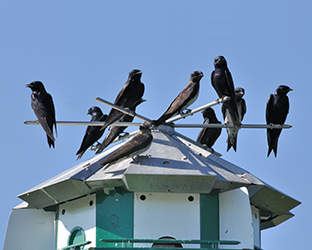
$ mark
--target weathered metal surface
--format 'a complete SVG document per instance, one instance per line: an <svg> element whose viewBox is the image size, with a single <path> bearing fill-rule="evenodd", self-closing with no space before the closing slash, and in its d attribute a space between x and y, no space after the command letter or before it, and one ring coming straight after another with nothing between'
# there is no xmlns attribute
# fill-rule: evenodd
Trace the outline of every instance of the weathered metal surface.
<svg viewBox="0 0 312 250"><path fill-rule="evenodd" d="M242 187L247 187L250 197L251 204L268 213L268 219L261 222L261 228L266 228L278 224L291 217L290 210L300 204L300 202L282 193L264 182L245 170L217 156L218 153L209 151L197 143L176 132L169 126L161 126L152 132L154 137L151 147L142 155L134 160L129 158L112 165L105 170L98 163L122 146L126 142L122 142L60 174L53 178L23 193L19 197L34 207L39 208L47 207L77 198L105 188L124 187L129 191L142 192L166 192L189 193L209 193L214 190L226 191Z"/></svg>

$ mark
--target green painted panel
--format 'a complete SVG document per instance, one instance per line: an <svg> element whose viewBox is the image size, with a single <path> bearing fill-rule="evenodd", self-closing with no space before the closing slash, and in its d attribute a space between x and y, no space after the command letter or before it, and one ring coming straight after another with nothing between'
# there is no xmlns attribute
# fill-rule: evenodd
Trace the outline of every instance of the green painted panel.
<svg viewBox="0 0 312 250"><path fill-rule="evenodd" d="M109 195L103 194L105 193L101 191L96 193L96 247L116 247L116 244L112 243L106 243L100 242L100 239L111 238L133 238L133 230L134 194L125 190L121 190L120 192L111 191ZM117 243L117 246L122 246L122 243Z"/></svg>
<svg viewBox="0 0 312 250"><path fill-rule="evenodd" d="M219 193L218 191L214 191L208 194L201 194L200 197L200 228L201 240L219 240ZM210 248L212 247L206 244L202 244L201 247L204 248Z"/></svg>

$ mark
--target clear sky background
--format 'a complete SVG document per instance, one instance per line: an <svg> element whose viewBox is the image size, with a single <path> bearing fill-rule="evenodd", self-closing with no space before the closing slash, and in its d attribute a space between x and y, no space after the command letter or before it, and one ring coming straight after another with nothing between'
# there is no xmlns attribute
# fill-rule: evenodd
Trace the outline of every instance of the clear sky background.
<svg viewBox="0 0 312 250"><path fill-rule="evenodd" d="M13 1L1 0L0 5L0 22L1 128L0 132L1 154L1 166L0 183L1 191L0 224L0 245L3 245L8 218L12 208L23 201L16 196L76 165L76 155L85 131L84 126L59 126L55 149L49 149L43 129L39 126L24 125L23 120L36 120L30 105L31 90L24 86L34 80L41 80L54 99L57 120L89 121L91 117L86 115L89 108L95 105L100 106L105 114L111 109L93 100L98 96L112 102L127 79L130 70L137 68L143 71L142 81L145 85L144 103L137 108L137 112L151 119L158 118L188 82L191 72L198 69L204 72L198 99L190 108L195 108L215 100L218 96L211 85L210 76L213 69L213 59L219 55L225 55L236 87L244 87L247 112L243 123L264 124L266 103L270 94L281 84L290 86L295 91L289 92L290 110L286 123L293 125L293 129L283 130L279 142L278 157L267 157L266 131L262 129L242 129L239 133L236 153L232 150L226 151L226 130L213 147L225 159L247 170L273 187L302 202L300 206L291 211L296 216L278 226L262 232L262 248L266 250L287 249L307 249L311 244L311 142L311 100L311 29L311 1L125 1ZM176 129L194 140L198 137L199 128ZM198 113L178 123L203 123L202 115ZM222 122L221 104L213 108ZM95 152L87 151L81 160L91 158ZM137 128L129 128L129 132Z"/></svg>

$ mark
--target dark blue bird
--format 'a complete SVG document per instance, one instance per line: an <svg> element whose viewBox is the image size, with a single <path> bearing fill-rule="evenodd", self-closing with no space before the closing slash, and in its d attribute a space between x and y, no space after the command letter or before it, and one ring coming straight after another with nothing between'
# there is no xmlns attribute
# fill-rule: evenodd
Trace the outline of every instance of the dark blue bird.
<svg viewBox="0 0 312 250"><path fill-rule="evenodd" d="M119 136L127 127L125 126L113 126L112 128L111 126L102 144L102 146L103 150L111 143L113 142L115 138ZM119 122L132 122L134 118L133 116L126 114L124 114L121 118L116 121ZM142 99L139 99L134 105L134 106L129 109L134 112L135 112L136 107L140 104L146 100Z"/></svg>
<svg viewBox="0 0 312 250"><path fill-rule="evenodd" d="M202 128L199 133L197 138L197 142L209 148L213 148L212 147L220 135L221 133L222 128ZM219 122L218 120L213 109L212 108L208 108L204 110L203 109L202 114L204 118L204 124L221 124L220 120Z"/></svg>
<svg viewBox="0 0 312 250"><path fill-rule="evenodd" d="M234 125L238 127L240 126L240 124L238 116L237 104L236 100L233 80L230 72L227 66L227 62L225 58L223 56L219 56L214 59L214 64L215 70L212 72L211 77L211 82L213 87L216 91L220 99L221 98L225 96L229 96L231 99L228 101L224 103L226 109L228 110Z"/></svg>
<svg viewBox="0 0 312 250"><path fill-rule="evenodd" d="M56 124L55 111L54 105L52 97L49 93L47 93L44 86L42 82L38 81L34 81L29 84L25 85L28 87L32 90L31 101L31 106L39 122L43 128L46 133L49 147L55 147L54 143L55 139L53 133L53 125L55 129L55 132L57 132Z"/></svg>
<svg viewBox="0 0 312 250"><path fill-rule="evenodd" d="M289 111L289 100L287 94L290 90L291 92L293 90L287 86L284 85L280 85L277 89L274 94L271 94L268 100L266 107L266 121L268 125L273 124L284 124L286 120L287 115ZM267 129L267 133L268 151L267 157L268 157L273 149L274 152L276 158L277 154L278 139L282 130L283 129Z"/></svg>
<svg viewBox="0 0 312 250"><path fill-rule="evenodd" d="M123 86L116 98L114 104L124 108L128 109L134 105L137 101L141 99L144 93L144 85L141 81L141 79L142 71L135 69L130 72L127 81ZM105 128L113 123L123 116L124 113L112 108L107 118L105 123L101 129L101 130L105 130ZM105 145L101 145L96 153L98 153L102 152L104 148L102 147Z"/></svg>
<svg viewBox="0 0 312 250"><path fill-rule="evenodd" d="M77 151L76 155L78 155L77 160L81 158L87 149L102 137L104 131L103 129L102 131L100 126L88 126L87 128L83 139L79 150ZM91 115L91 121L101 121L105 122L106 118L107 120L107 116L106 114L104 115L99 107L95 106L94 106L89 109L87 114Z"/></svg>
<svg viewBox="0 0 312 250"><path fill-rule="evenodd" d="M125 144L120 147L120 149L110 155L98 164L105 166L104 170L105 168L106 170L109 166L122 160L130 157L134 159L135 157L144 152L150 147L153 139L153 137L151 133L151 128L150 124L144 123L140 126L139 131L139 133L135 135L132 139Z"/></svg>
<svg viewBox="0 0 312 250"><path fill-rule="evenodd" d="M189 82L187 84L182 91L174 100L170 105L168 108L160 118L152 124L156 127L167 120L168 119L183 112L186 108L195 102L199 95L200 81L204 74L200 71L194 71L191 75Z"/></svg>

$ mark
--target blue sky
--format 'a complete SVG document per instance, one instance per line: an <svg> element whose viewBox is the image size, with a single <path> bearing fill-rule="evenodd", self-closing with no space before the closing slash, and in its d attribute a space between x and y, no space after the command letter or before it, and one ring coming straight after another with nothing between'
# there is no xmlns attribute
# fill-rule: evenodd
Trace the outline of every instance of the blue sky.
<svg viewBox="0 0 312 250"><path fill-rule="evenodd" d="M289 93L290 111L286 123L293 125L292 129L283 131L279 140L278 157L267 157L266 130L242 129L238 137L237 151L226 152L226 134L225 129L213 148L227 160L247 170L262 180L303 203L292 211L295 217L274 228L262 232L262 248L266 250L281 249L304 249L309 245L311 194L309 147L311 138L311 130L307 128L312 121L311 115L306 115L312 108L305 104L310 100L311 86L309 74L312 63L311 51L311 3L307 1L290 1L281 3L276 1L78 1L0 1L0 68L2 96L0 100L1 114L1 148L2 172L0 182L2 193L2 205L0 209L0 245L3 245L7 221L12 208L22 202L17 195L70 168L77 164L75 154L79 147L85 130L84 126L58 126L58 136L55 149L49 149L42 127L23 125L23 120L34 120L35 116L30 106L30 90L24 86L34 80L41 80L52 95L55 103L57 120L88 121L87 110L94 105L101 107L104 113L109 113L109 108L95 101L98 96L112 102L128 77L128 72L135 68L143 70L142 81L146 88L144 98L148 101L137 107L137 112L151 119L158 118L186 84L192 71L199 70L205 72L201 82L199 98L190 108L195 108L214 100L218 97L211 85L210 78L214 58L219 55L225 55L236 87L244 87L247 110L244 123L265 123L265 108L269 95L281 84L290 86L294 91ZM199 128L176 129L191 138L196 139ZM179 122L192 123L203 123L200 113ZM217 117L222 120L220 105L214 107ZM88 150L81 160L91 158L94 153Z"/></svg>

